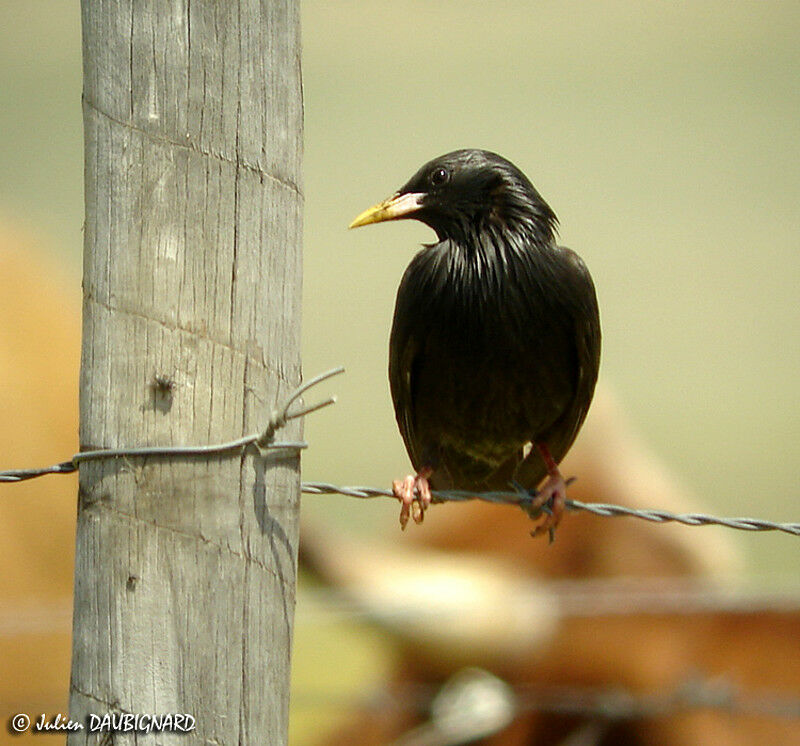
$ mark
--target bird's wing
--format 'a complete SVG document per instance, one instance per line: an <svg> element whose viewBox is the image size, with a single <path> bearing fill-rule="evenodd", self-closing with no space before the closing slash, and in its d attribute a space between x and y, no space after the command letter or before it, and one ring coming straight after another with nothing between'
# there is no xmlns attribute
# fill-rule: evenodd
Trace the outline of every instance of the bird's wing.
<svg viewBox="0 0 800 746"><path fill-rule="evenodd" d="M565 261L561 262L560 281L563 285L562 297L570 298L574 304L569 313L572 321L565 338L572 340L573 375L570 384L571 390L568 403L560 417L538 436L546 443L556 461L560 462L574 441L587 414L592 399L600 365L601 333L598 307L594 285L588 270L582 259L573 251L564 247L557 248ZM546 474L546 468L535 447L516 467L514 478L525 486L534 487Z"/></svg>
<svg viewBox="0 0 800 746"><path fill-rule="evenodd" d="M421 442L417 418L419 403L420 372L425 358L424 342L428 331L427 320L429 313L422 305L426 295L420 290L429 276L429 263L436 255L431 253L430 247L425 247L415 255L404 273L398 288L389 345L389 379L396 420L413 467L417 470L423 466L423 459L427 457L425 444Z"/></svg>
<svg viewBox="0 0 800 746"><path fill-rule="evenodd" d="M414 396L416 379L415 374L419 364L419 347L413 336L407 336L397 339L396 328L394 328L390 345L389 374L390 388L394 406L396 420L411 461L415 469L421 468L419 446L415 432L415 417Z"/></svg>
<svg viewBox="0 0 800 746"><path fill-rule="evenodd" d="M582 259L573 251L564 247L558 247L568 260L570 280L583 288L576 296L580 301L580 305L576 308L574 336L577 367L573 403L568 414L572 427L565 436L565 452L574 440L587 414L592 398L599 371L601 347L601 331L598 305L594 285L588 269Z"/></svg>

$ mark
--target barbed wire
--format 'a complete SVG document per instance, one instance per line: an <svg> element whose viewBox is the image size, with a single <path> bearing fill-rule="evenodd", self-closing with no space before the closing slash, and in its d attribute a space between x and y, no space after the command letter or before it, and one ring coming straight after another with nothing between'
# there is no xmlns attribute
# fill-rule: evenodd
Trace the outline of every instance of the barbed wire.
<svg viewBox="0 0 800 746"><path fill-rule="evenodd" d="M263 431L220 444L197 446L152 446L93 450L80 452L67 461L44 468L0 471L0 482L18 482L50 474L62 474L75 472L81 463L93 460L110 459L114 458L179 456L200 457L238 451L252 445L261 450L288 449L303 450L309 445L303 441L274 441L275 433L288 422L311 413L336 402L336 396L291 411L292 405L307 391L319 383L343 372L344 367L338 367L318 375L302 384L294 390L280 410L274 410L267 425Z"/></svg>
<svg viewBox="0 0 800 746"><path fill-rule="evenodd" d="M545 684L507 681L483 669L472 667L458 670L443 685L409 682L381 686L360 697L344 697L323 691L299 690L292 694L294 706L317 707L324 704L385 712L387 708L430 713L430 719L402 735L393 745L462 743L490 736L505 729L521 714L534 712L583 718L604 724L666 717L674 714L702 710L723 712L728 715L755 716L789 720L800 718L800 699L787 693L764 690L745 690L726 676L704 677L697 671L666 691L651 693L636 692L621 685L598 686Z"/></svg>
<svg viewBox="0 0 800 746"><path fill-rule="evenodd" d="M734 518L713 516L702 513L691 513L679 514L657 509L637 509L619 505L600 503L587 503L567 498L566 509L573 512L584 511L600 517L631 517L657 523L675 522L690 526L715 525L746 531L778 531L800 537L800 523L775 522L762 519L738 517ZM473 492L454 490L432 492L432 503L457 502L478 500L490 503L516 505L530 515L533 496L526 491L511 491ZM323 482L303 482L301 486L303 492L310 494L338 494L363 499L382 497L395 497L392 491L364 486L339 486Z"/></svg>
<svg viewBox="0 0 800 746"><path fill-rule="evenodd" d="M344 371L344 367L338 367L318 375L296 388L280 410L275 410L263 431L220 444L197 446L152 446L93 450L80 452L67 461L39 469L21 469L0 471L0 483L14 483L51 474L75 473L81 463L92 460L139 457L162 457L169 456L202 457L240 451L250 446L263 450L287 449L302 450L309 446L305 441L274 441L274 434L289 421L304 416L336 402L336 396L291 411L292 405L310 388ZM714 525L751 532L777 531L800 537L800 523L779 522L747 517L719 517L701 513L688 513L680 514L658 509L638 509L620 505L600 503L587 503L567 498L566 509L573 512L583 511L601 517L631 517L655 523L675 522L690 526ZM436 503L478 500L491 503L517 505L533 519L549 508L533 508L535 493L515 485L515 490L503 491L474 492L457 490L433 491L432 502ZM309 494L336 494L363 499L382 497L397 498L392 491L364 486L340 486L323 482L302 482L302 492Z"/></svg>

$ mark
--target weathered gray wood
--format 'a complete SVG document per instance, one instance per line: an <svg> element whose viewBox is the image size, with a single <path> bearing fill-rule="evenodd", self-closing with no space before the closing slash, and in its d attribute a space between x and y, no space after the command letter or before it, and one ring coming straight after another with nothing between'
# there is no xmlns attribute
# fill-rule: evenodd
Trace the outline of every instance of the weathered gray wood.
<svg viewBox="0 0 800 746"><path fill-rule="evenodd" d="M220 442L259 429L300 380L301 194L302 105L298 6L291 0L83 1L85 172L84 332L81 383L81 448ZM188 713L197 718L192 734L161 735L153 743L269 744L286 742L288 714L289 654L292 633L298 532L299 460L295 453L262 460L252 455L211 459L152 459L82 464L80 471L70 716L81 723L89 712ZM86 729L70 735L69 744L99 742ZM279 436L300 439L301 425L294 421ZM175 385L158 392L153 376L168 377ZM116 743L133 743L133 736L120 734Z"/></svg>

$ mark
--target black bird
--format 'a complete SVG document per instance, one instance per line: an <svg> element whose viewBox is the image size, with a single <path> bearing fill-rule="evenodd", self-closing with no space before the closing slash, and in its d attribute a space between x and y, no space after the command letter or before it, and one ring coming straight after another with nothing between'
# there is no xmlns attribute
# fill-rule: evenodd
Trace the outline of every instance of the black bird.
<svg viewBox="0 0 800 746"><path fill-rule="evenodd" d="M398 291L390 341L389 378L397 421L416 474L394 482L394 493L402 503L400 522L405 527L414 504L414 520L421 522L433 489L506 490L513 481L531 490L548 477L535 493L533 507L550 506L549 514L533 533L552 532L562 518L567 486L557 466L574 441L592 400L600 361L601 332L594 284L580 256L556 244L557 217L525 175L509 161L487 150L465 149L446 154L425 164L397 193L358 216L349 227L411 217L432 227L439 241L423 247L407 268Z"/></svg>

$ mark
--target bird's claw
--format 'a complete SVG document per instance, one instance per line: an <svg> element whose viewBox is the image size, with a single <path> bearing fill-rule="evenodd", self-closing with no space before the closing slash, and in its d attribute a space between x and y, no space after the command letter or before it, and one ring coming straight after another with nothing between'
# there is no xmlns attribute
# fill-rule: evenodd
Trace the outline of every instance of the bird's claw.
<svg viewBox="0 0 800 746"><path fill-rule="evenodd" d="M432 472L428 469L422 469L416 476L408 475L402 479L393 481L393 494L401 502L400 523L401 527L404 531L411 516L416 524L423 523L425 511L431 503L432 499L431 489L428 478Z"/></svg>
<svg viewBox="0 0 800 746"><path fill-rule="evenodd" d="M566 501L566 487L576 480L573 476L565 481L560 472L552 473L539 490L530 490L526 489L516 482L512 483L515 489L522 492L530 498L530 502L525 504L524 508L533 521L539 518L544 514L545 518L531 532L531 536L536 537L547 532L551 544L555 538L555 530L560 523L565 511Z"/></svg>

